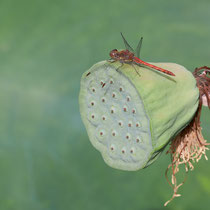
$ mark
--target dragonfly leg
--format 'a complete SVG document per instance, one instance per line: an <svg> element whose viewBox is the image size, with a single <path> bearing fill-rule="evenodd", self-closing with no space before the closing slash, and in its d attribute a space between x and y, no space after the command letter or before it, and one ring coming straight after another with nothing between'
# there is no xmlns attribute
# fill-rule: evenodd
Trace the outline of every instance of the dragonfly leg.
<svg viewBox="0 0 210 210"><path fill-rule="evenodd" d="M119 72L118 70L122 67L124 63L123 62L119 62L122 64L118 67L117 67L116 71Z"/></svg>
<svg viewBox="0 0 210 210"><path fill-rule="evenodd" d="M112 63L116 62L116 60L110 59L108 60L107 61L107 62Z"/></svg>
<svg viewBox="0 0 210 210"><path fill-rule="evenodd" d="M119 69L123 66L124 62L123 63L120 59L119 62L122 64L118 67L117 67L116 71L119 72ZM112 63L116 62L116 60L110 59L106 61L110 62L108 63Z"/></svg>
<svg viewBox="0 0 210 210"><path fill-rule="evenodd" d="M141 76L135 67L136 66L132 64L132 65L139 77L141 77Z"/></svg>

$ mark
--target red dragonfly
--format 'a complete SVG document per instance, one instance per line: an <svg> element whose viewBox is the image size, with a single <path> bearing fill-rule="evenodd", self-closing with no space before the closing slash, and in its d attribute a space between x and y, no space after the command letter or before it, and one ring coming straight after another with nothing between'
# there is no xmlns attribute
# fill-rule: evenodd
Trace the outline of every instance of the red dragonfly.
<svg viewBox="0 0 210 210"><path fill-rule="evenodd" d="M133 63L138 65L142 66L142 65L159 71L166 74L173 76L175 76L175 74L169 71L151 64L146 62L145 62L139 58L140 56L140 51L142 43L143 38L142 36L137 47L136 51L137 57L134 55L134 51L133 49L128 43L125 39L122 33L121 34L121 35L123 39L126 49L127 50L123 50L119 51L117 49L113 49L110 53L110 57L115 61L119 61L123 64L124 63L133 64ZM136 72L138 73L137 70Z"/></svg>

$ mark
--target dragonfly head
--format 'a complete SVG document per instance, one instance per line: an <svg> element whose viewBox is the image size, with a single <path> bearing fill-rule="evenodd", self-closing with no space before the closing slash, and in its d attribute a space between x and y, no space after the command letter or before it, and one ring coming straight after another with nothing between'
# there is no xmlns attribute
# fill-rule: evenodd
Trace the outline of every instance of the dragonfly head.
<svg viewBox="0 0 210 210"><path fill-rule="evenodd" d="M114 50L110 51L110 54L109 52L110 57L114 59L115 58L116 58L118 54L118 50L116 49L112 49Z"/></svg>

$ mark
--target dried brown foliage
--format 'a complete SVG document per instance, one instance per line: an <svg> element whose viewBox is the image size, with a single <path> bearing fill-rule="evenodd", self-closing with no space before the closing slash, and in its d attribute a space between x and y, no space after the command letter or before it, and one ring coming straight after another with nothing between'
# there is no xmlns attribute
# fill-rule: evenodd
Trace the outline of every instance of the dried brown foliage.
<svg viewBox="0 0 210 210"><path fill-rule="evenodd" d="M204 67L196 68L193 74L197 82L197 86L199 89L200 94L199 101L199 105L194 117L187 127L180 132L171 143L169 150L167 151L171 156L171 163L168 167L165 174L168 182L173 190L173 195L170 200L163 205L165 206L175 198L181 196L180 194L177 194L179 187L184 184L185 180L181 183L177 184L176 174L179 172L179 166L184 164L186 173L189 169L192 170L194 169L193 163L199 161L203 155L207 161L206 150L208 150L207 145L209 145L203 137L201 131L200 119L202 107L203 104L206 100L207 105L210 109L210 77L209 79L210 72L210 68L206 66L202 66ZM172 172L171 179L171 183L169 180L167 175L170 168Z"/></svg>

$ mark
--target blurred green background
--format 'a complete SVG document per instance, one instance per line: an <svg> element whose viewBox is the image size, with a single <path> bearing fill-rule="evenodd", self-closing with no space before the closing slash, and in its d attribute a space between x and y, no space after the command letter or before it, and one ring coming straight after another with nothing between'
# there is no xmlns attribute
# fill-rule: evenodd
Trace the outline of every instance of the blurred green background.
<svg viewBox="0 0 210 210"><path fill-rule="evenodd" d="M189 173L187 181L180 190L182 197L176 199L164 209L163 204L171 197L172 191L163 175L170 161L170 157L163 154L155 163L146 169L135 172L128 172L112 169L105 164L99 152L94 149L90 143L79 113L78 100L81 74L97 62L107 59L109 51L114 48L124 48L119 32L122 32L132 45L136 46L140 36L144 36L142 57L145 61L162 62L174 62L182 65L190 70L203 65L210 65L210 1L157 0L115 1L108 0L104 1L96 0L77 1L69 0L0 0L0 210L96 210L143 210L174 209L178 210L199 209L208 209L210 205L210 169L209 162L202 159L195 167L195 171ZM203 108L202 118L203 132L206 139L210 139L210 114L207 108Z"/></svg>

